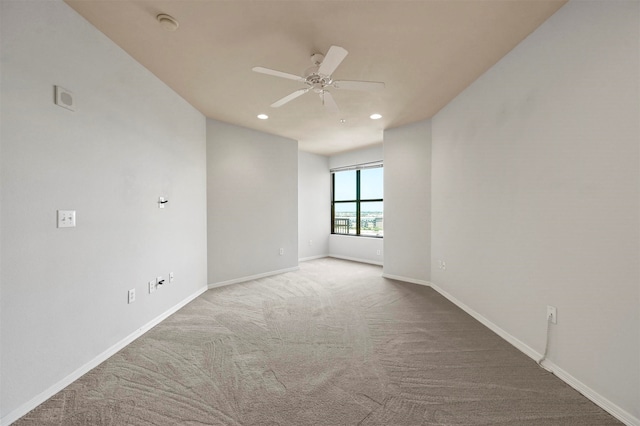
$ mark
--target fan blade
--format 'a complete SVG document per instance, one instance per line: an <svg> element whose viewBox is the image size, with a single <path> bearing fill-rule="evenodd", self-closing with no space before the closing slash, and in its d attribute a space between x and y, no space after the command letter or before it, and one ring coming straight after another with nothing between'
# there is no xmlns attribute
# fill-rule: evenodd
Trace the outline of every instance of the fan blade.
<svg viewBox="0 0 640 426"><path fill-rule="evenodd" d="M323 91L320 95L324 106L327 111L334 112L336 113L340 111L333 97L330 92L326 91Z"/></svg>
<svg viewBox="0 0 640 426"><path fill-rule="evenodd" d="M322 75L326 76L330 76L340 64L348 54L348 51L341 47L337 46L331 46L319 68L317 72Z"/></svg>
<svg viewBox="0 0 640 426"><path fill-rule="evenodd" d="M307 88L304 88L306 89L300 89L286 96L270 105L272 107L276 108L281 106L302 95L306 93L311 89Z"/></svg>
<svg viewBox="0 0 640 426"><path fill-rule="evenodd" d="M335 81L331 84L334 88L339 89L351 90L368 91L377 91L381 90L385 88L385 83L381 82L363 81L349 81L344 80L340 81Z"/></svg>
<svg viewBox="0 0 640 426"><path fill-rule="evenodd" d="M279 71L262 67L255 67L251 69L255 72L261 73L278 77L304 82L306 80L302 77L298 76L292 74Z"/></svg>

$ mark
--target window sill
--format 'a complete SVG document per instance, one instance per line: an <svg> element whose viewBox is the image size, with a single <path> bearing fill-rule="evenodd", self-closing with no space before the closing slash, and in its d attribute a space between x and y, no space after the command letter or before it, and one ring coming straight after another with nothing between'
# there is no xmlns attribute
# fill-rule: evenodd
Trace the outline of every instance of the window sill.
<svg viewBox="0 0 640 426"><path fill-rule="evenodd" d="M380 236L374 235L364 235L348 234L336 233L332 233L329 235L336 236L353 237L362 238L366 238L383 239L383 237L381 234Z"/></svg>

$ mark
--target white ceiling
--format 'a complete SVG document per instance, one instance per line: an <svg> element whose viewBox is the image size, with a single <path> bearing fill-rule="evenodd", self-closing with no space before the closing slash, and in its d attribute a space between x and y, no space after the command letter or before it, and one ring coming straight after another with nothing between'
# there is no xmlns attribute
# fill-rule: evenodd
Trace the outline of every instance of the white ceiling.
<svg viewBox="0 0 640 426"><path fill-rule="evenodd" d="M312 1L308 0L66 0L67 3L207 117L298 140L300 150L327 155L382 142L382 130L430 118L563 5L567 0L369 0ZM252 72L255 65L300 75L311 65L310 56L314 53L326 53L331 45L343 46L350 53L332 76L338 80L369 80L386 82L386 88L382 92L331 91L340 109L339 115L326 112L316 94L308 93L279 108L270 108L271 103L304 86L298 82ZM176 32L165 31L155 19L159 13L169 14L180 22ZM368 118L374 111L384 117L375 121ZM264 112L271 117L264 121L255 117Z"/></svg>

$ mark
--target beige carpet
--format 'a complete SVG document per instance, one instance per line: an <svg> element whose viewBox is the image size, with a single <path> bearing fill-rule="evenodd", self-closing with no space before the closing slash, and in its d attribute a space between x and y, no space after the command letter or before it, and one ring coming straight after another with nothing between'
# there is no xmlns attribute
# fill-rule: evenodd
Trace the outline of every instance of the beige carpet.
<svg viewBox="0 0 640 426"><path fill-rule="evenodd" d="M381 267L331 259L302 262L298 271L208 291L174 315L18 421L16 425L418 425L616 425L619 422L429 288L381 278Z"/></svg>

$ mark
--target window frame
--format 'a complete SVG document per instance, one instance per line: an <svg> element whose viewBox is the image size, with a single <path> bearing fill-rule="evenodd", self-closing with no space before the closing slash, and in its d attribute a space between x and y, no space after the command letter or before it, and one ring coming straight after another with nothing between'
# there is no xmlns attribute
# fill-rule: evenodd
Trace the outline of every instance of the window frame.
<svg viewBox="0 0 640 426"><path fill-rule="evenodd" d="M331 179L331 234L357 237L376 238L384 238L384 235L365 235L361 234L361 203L376 202L380 202L384 204L384 193L383 198L375 199L361 199L361 171L367 169L384 167L382 162L369 163L334 169L330 169ZM356 199L348 200L335 200L335 174L339 172L349 171L356 170ZM349 228L347 228L347 233L336 232L335 204L345 204L347 203L354 203L356 206L356 234L349 233ZM384 206L383 208L383 217L384 215Z"/></svg>

